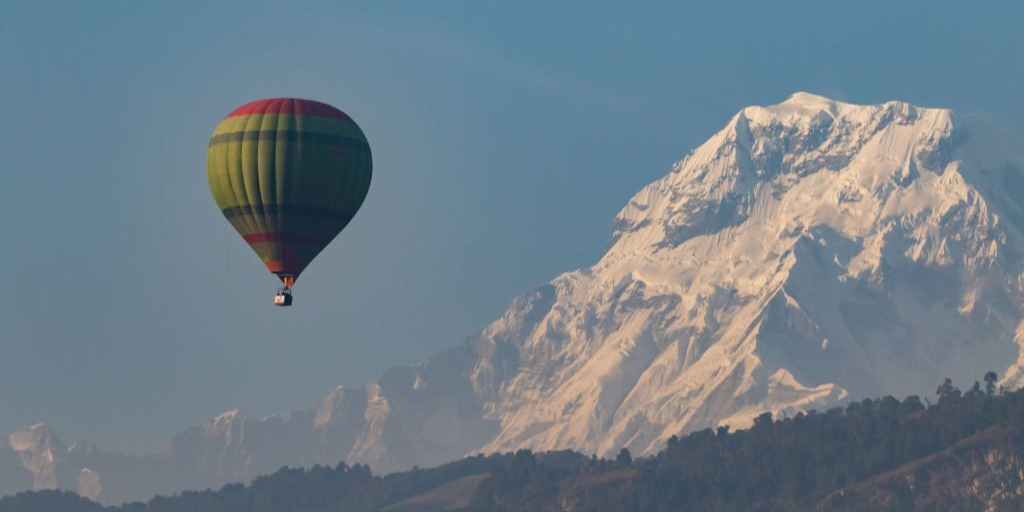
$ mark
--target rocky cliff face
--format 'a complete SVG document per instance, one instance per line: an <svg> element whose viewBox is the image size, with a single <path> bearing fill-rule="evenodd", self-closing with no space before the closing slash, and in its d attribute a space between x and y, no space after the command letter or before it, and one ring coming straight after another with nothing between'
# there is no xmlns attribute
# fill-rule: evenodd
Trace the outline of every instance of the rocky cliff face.
<svg viewBox="0 0 1024 512"><path fill-rule="evenodd" d="M62 456L67 452L67 448L53 435L45 424L37 424L22 430L8 435L8 443L11 450L15 452L21 461L22 467L32 475L32 489L52 489L57 487L59 481L67 480L67 469Z"/></svg>
<svg viewBox="0 0 1024 512"><path fill-rule="evenodd" d="M33 476L29 470L25 468L21 459L15 451L10 447L8 443L0 443L0 495L6 495L33 488Z"/></svg>
<svg viewBox="0 0 1024 512"><path fill-rule="evenodd" d="M462 345L414 366L394 368L368 387L334 389L316 409L255 420L232 411L176 436L170 453L146 460L165 469L161 488L204 487L252 477L286 464L365 463L379 471L434 464L480 451L575 449L607 456L626 446L635 454L652 454L673 434L723 424L741 428L765 410L784 415L837 404L852 397L930 393L945 376L964 382L996 369L1010 386L1020 385L1024 334L1024 178L1019 153L991 144L990 133L961 121L949 110L921 108L898 102L863 107L799 92L776 106L743 108L723 129L634 196L615 218L612 245L593 266L564 274L514 301L500 317ZM38 485L65 485L51 478L43 449L20 449L11 442ZM75 464L95 472L110 501L115 480L82 455Z"/></svg>

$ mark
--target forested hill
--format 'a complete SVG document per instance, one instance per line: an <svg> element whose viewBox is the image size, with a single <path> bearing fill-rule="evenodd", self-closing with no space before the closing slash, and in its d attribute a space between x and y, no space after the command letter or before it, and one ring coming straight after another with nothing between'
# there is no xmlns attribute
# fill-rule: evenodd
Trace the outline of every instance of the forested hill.
<svg viewBox="0 0 1024 512"><path fill-rule="evenodd" d="M671 439L667 448L654 457L633 459L624 449L615 460L604 460L569 452L535 454L525 450L514 453L472 457L431 469L418 469L381 477L373 475L366 466L340 464L335 468L284 469L246 485L234 484L215 491L189 492L116 507L102 507L71 494L53 491L26 493L0 499L0 512L218 512L423 511L444 510L519 511L706 510L710 511L789 510L1024 510L1024 391L1002 392L996 389L994 373L964 393L947 381L938 388L936 403L928 405L915 395L902 400L889 397L852 403L846 407L777 419L762 414L750 430L731 432L723 428Z"/></svg>

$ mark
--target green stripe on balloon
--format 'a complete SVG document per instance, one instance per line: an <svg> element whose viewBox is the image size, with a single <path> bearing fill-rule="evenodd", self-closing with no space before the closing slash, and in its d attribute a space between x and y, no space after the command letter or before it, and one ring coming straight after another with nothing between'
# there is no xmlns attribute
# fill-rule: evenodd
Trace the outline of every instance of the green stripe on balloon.
<svg viewBox="0 0 1024 512"><path fill-rule="evenodd" d="M259 204L261 205L246 205L226 208L222 210L223 215L230 219L235 217L247 215L257 215L261 216L272 215L303 216L310 217L335 219L347 221L355 214L348 212L339 212L326 209L293 205Z"/></svg>

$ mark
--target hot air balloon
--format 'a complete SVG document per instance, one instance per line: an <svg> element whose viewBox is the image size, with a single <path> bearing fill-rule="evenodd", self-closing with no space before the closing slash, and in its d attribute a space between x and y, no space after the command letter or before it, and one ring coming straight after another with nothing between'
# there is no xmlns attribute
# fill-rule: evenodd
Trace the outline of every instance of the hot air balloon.
<svg viewBox="0 0 1024 512"><path fill-rule="evenodd" d="M364 201L371 182L372 164L370 147L364 134L355 122L343 112L327 104L304 99L276 98L250 102L234 110L217 125L208 144L207 174L214 201L228 221L250 246L270 271L284 283L273 299L276 305L287 306L292 304L292 287L303 270L350 222Z"/></svg>

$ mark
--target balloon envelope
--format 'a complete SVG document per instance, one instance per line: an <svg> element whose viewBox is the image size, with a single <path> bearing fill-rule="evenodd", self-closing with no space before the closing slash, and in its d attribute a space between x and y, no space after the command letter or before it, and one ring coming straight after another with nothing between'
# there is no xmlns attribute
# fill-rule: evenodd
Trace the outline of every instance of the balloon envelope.
<svg viewBox="0 0 1024 512"><path fill-rule="evenodd" d="M359 126L345 113L327 104L303 99L277 98L254 101L237 108L218 124L209 141L207 167L209 184L214 200L226 218L261 259L269 271L276 274L289 285L352 219L365 199L371 181L372 163L369 144Z"/></svg>

